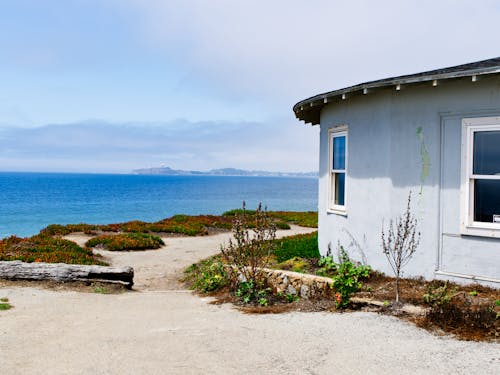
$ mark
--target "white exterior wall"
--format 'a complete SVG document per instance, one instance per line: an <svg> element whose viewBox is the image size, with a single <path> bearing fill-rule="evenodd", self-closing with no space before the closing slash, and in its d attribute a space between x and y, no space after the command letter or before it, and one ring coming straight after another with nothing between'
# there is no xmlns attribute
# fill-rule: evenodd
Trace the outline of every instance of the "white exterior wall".
<svg viewBox="0 0 500 375"><path fill-rule="evenodd" d="M462 118L493 116L500 116L500 78L496 76L473 82L469 78L458 81L443 81L435 88L431 84L402 88L401 92L388 88L327 105L321 112L319 199L319 249L324 255L330 245L335 255L339 244L343 245L353 258L360 258L351 236L360 244L371 267L392 274L381 248L381 228L384 220L386 229L389 221L403 213L409 191L413 192L413 212L417 216L422 237L417 253L405 268L405 276L423 276L428 279L439 277L453 279L450 275L439 275L443 272L483 277L500 280L500 239L466 236L460 235L460 190ZM348 168L346 180L346 216L327 212L329 175L328 170L328 129L337 125L348 125ZM420 126L423 131L423 138L430 161L429 173L422 183L422 143L416 132ZM464 279L454 279L458 281L471 281Z"/></svg>

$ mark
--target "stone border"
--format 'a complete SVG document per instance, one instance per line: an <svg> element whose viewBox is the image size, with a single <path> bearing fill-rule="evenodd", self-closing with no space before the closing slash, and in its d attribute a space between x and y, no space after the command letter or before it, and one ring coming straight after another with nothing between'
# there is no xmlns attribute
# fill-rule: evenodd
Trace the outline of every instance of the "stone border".
<svg viewBox="0 0 500 375"><path fill-rule="evenodd" d="M278 292L293 295L297 295L304 299L329 297L332 296L333 292L332 286L333 282L331 278L308 274L304 274L292 271L263 268L261 271L266 278L270 287L274 288Z"/></svg>

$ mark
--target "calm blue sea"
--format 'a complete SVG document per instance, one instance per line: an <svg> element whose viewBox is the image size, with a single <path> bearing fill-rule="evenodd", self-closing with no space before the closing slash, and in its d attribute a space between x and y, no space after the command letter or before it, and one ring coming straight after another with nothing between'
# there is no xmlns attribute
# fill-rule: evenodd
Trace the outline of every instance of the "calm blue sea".
<svg viewBox="0 0 500 375"><path fill-rule="evenodd" d="M230 209L241 207L243 199L247 202L247 207L254 209L260 201L267 206L269 210L285 210L296 211L317 210L317 180L313 178L194 176L157 176L35 173L6 173L0 173L0 238L10 235L27 236L38 233L41 229L52 223L65 224L82 222L100 224L121 222L132 220L155 221L177 214L219 214Z"/></svg>

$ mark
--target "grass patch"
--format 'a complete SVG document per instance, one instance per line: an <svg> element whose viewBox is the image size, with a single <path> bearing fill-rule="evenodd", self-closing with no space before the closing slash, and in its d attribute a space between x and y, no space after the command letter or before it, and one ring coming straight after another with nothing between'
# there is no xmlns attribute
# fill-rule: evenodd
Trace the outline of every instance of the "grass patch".
<svg viewBox="0 0 500 375"><path fill-rule="evenodd" d="M304 227L317 228L318 226L318 213L313 211L304 212L284 211L270 211L270 216L275 218L280 219L286 222Z"/></svg>
<svg viewBox="0 0 500 375"><path fill-rule="evenodd" d="M276 240L275 239L276 245L275 255L278 263L284 262L295 257L304 258L312 258L316 259L320 257L318 246L318 235L317 231L312 233L295 235Z"/></svg>
<svg viewBox="0 0 500 375"><path fill-rule="evenodd" d="M159 237L154 235L142 233L125 233L127 234L105 235L98 236L87 241L85 245L91 247L101 246L110 251L146 250L149 249L157 249L164 245L163 240Z"/></svg>
<svg viewBox="0 0 500 375"><path fill-rule="evenodd" d="M59 263L75 264L94 265L108 265L102 261L100 256L92 253L91 249L81 247L74 242L57 237L53 237L41 235L37 235L29 238L20 238L15 236L7 237L0 241L0 260L5 261L19 260L26 262L36 262Z"/></svg>

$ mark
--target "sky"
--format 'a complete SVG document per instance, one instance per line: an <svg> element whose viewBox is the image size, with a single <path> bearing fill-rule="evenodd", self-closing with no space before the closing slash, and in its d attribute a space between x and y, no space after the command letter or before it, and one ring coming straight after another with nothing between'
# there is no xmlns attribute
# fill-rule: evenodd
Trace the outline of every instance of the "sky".
<svg viewBox="0 0 500 375"><path fill-rule="evenodd" d="M317 171L319 130L295 119L292 108L295 103L313 95L367 81L465 63L499 56L500 0L343 1L333 0L288 1L219 0L0 0L0 171L38 171L126 173L136 168L166 166L176 169L204 170L228 167L277 171Z"/></svg>

